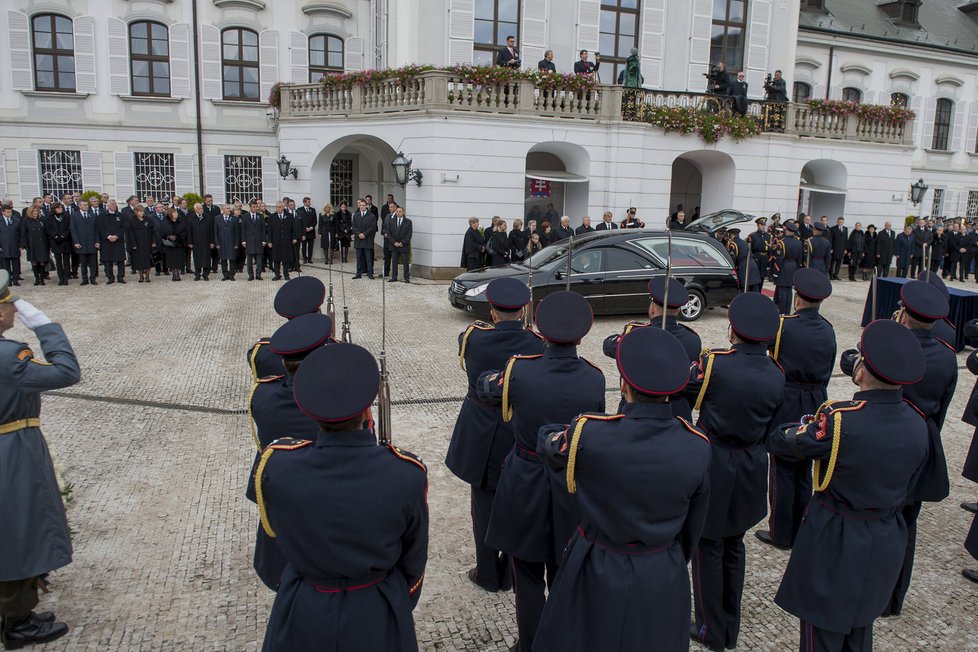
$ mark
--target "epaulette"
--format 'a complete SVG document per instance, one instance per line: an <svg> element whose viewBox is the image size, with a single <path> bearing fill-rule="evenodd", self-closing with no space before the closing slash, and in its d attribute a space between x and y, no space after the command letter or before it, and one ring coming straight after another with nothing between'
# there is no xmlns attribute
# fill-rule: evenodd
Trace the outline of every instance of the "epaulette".
<svg viewBox="0 0 978 652"><path fill-rule="evenodd" d="M572 494L576 493L576 484L574 475L576 467L576 458L581 436L586 422L590 420L612 421L624 418L625 414L606 415L608 414L592 414L584 413L575 418L572 424L573 432L570 441L566 471L566 482L568 493Z"/></svg>
<svg viewBox="0 0 978 652"><path fill-rule="evenodd" d="M256 380L257 383L268 383L277 381L283 379L285 375L270 375Z"/></svg>
<svg viewBox="0 0 978 652"><path fill-rule="evenodd" d="M259 379L256 364L256 358L261 347L269 344L270 340L263 338L256 342L249 350L247 358L253 375L253 379L257 381Z"/></svg>
<svg viewBox="0 0 978 652"><path fill-rule="evenodd" d="M582 356L579 358L584 362L592 367L604 376L602 369Z"/></svg>
<svg viewBox="0 0 978 652"><path fill-rule="evenodd" d="M705 366L700 366L702 375L699 379L702 383L694 405L693 409L699 411L707 391L712 373L714 356L719 355L725 355L733 353L735 349L713 350L708 348L704 348L699 361L694 364L700 365L705 360Z"/></svg>
<svg viewBox="0 0 978 652"><path fill-rule="evenodd" d="M622 335L626 335L636 328L646 327L651 325L651 322L636 321L629 321L624 327Z"/></svg>
<svg viewBox="0 0 978 652"><path fill-rule="evenodd" d="M926 420L926 415L911 401L907 398L901 399L909 406L924 419Z"/></svg>
<svg viewBox="0 0 978 652"><path fill-rule="evenodd" d="M386 448L398 458L405 461L412 463L420 468L422 471L427 472L427 468L421 458L412 453L403 450L389 443Z"/></svg>
<svg viewBox="0 0 978 652"><path fill-rule="evenodd" d="M283 437L273 441L266 449L285 450L294 450L308 446L314 443L312 440L304 439L298 439L290 437Z"/></svg>
<svg viewBox="0 0 978 652"><path fill-rule="evenodd" d="M276 450L290 451L302 448L313 444L311 440L296 439L289 437L285 437L276 440L269 445L263 452L255 473L255 489L259 512L261 525L270 538L275 538L276 534L271 527L265 507L263 493L263 483L262 479L267 462Z"/></svg>
<svg viewBox="0 0 978 652"><path fill-rule="evenodd" d="M526 326L525 330L540 340L544 339L542 335L532 328L532 326Z"/></svg>
<svg viewBox="0 0 978 652"><path fill-rule="evenodd" d="M709 444L711 443L707 435L706 435L695 427L695 426L682 417L678 416L676 418L680 421L685 428L695 435L701 438Z"/></svg>
<svg viewBox="0 0 978 652"><path fill-rule="evenodd" d="M476 320L471 324L469 328L473 328L481 330L494 330L495 328L493 324L480 320Z"/></svg>
<svg viewBox="0 0 978 652"><path fill-rule="evenodd" d="M736 352L736 350L732 348L726 349L712 350L705 351L713 355L725 355L732 354Z"/></svg>
<svg viewBox="0 0 978 652"><path fill-rule="evenodd" d="M827 401L820 406L816 415L821 412L827 415L832 415L840 411L851 411L860 409L866 405L866 401L849 399L851 400L833 400Z"/></svg>

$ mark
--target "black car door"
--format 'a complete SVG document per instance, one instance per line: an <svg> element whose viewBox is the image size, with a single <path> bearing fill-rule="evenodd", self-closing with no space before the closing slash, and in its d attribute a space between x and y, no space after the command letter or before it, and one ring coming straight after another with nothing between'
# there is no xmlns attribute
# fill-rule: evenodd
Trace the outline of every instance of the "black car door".
<svg viewBox="0 0 978 652"><path fill-rule="evenodd" d="M605 303L604 310L609 313L620 314L647 313L649 304L648 283L657 267L652 261L636 252L617 247L608 247L603 257Z"/></svg>

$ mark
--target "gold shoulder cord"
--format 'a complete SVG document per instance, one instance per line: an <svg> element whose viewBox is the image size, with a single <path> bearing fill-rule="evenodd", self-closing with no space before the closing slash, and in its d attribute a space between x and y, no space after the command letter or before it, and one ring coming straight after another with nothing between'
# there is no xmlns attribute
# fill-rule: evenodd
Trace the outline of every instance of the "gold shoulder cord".
<svg viewBox="0 0 978 652"><path fill-rule="evenodd" d="M813 487L815 492L824 492L828 487L833 475L836 465L841 441L842 429L842 411L837 411L832 417L832 425L834 429L831 452L828 463L828 467L822 480L819 480L822 465L820 460L815 460L813 472Z"/></svg>
<svg viewBox="0 0 978 652"><path fill-rule="evenodd" d="M576 483L574 475L576 466L576 460L579 443L583 428L587 420L587 417L579 417L571 439L566 474L566 481L568 493L572 494L576 493Z"/></svg>
<svg viewBox="0 0 978 652"><path fill-rule="evenodd" d="M712 352L707 355L707 363L704 375L703 383L700 390L695 403L694 410L699 411L707 390L712 372L714 358L714 354Z"/></svg>
<svg viewBox="0 0 978 652"><path fill-rule="evenodd" d="M773 359L777 362L779 355L781 342L784 322L784 317L781 315L780 319L773 352Z"/></svg>
<svg viewBox="0 0 978 652"><path fill-rule="evenodd" d="M509 388L512 370L516 359L515 357L511 357L507 363L504 373L503 385L502 408L503 421L507 423L512 420L513 412L509 399Z"/></svg>
<svg viewBox="0 0 978 652"><path fill-rule="evenodd" d="M460 349L459 356L460 366L463 371L466 371L465 360L465 355L467 346L467 342L471 333L475 329L475 325L470 325L466 330L463 336Z"/></svg>
<svg viewBox="0 0 978 652"><path fill-rule="evenodd" d="M277 536L271 527L266 510L263 497L262 478L265 467L275 449L269 446L262 455L256 471L255 482L256 495L258 504L261 524L264 530L269 537L274 538Z"/></svg>
<svg viewBox="0 0 978 652"><path fill-rule="evenodd" d="M256 358L262 344L260 340L253 348L249 359L250 366L253 374L253 379L256 383L259 377L257 372L256 363Z"/></svg>
<svg viewBox="0 0 978 652"><path fill-rule="evenodd" d="M252 405L255 394L260 384L256 381L253 385L253 387L249 395L247 411L249 424L253 440L259 452L262 451L261 443L257 435L256 427L253 415Z"/></svg>

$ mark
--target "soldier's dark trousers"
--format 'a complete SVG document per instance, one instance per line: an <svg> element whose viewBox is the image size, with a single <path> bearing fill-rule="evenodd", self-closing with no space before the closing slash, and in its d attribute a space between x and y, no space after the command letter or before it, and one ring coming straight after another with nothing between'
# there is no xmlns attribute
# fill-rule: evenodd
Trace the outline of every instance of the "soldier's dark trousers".
<svg viewBox="0 0 978 652"><path fill-rule="evenodd" d="M37 578L8 581L0 581L0 617L9 622L18 622L26 617L37 605L39 601L38 597Z"/></svg>
<svg viewBox="0 0 978 652"><path fill-rule="evenodd" d="M833 258L831 262L830 274L830 278L834 280L838 280L838 276L841 270L843 258Z"/></svg>
<svg viewBox="0 0 978 652"><path fill-rule="evenodd" d="M760 282L763 286L763 281L767 278L768 272L768 261L766 256L762 255L753 256L759 270Z"/></svg>
<svg viewBox="0 0 978 652"><path fill-rule="evenodd" d="M255 266L257 266L257 277L260 278L264 266L263 263L263 258L262 254L247 254L247 268L248 278L250 279L255 277Z"/></svg>
<svg viewBox="0 0 978 652"><path fill-rule="evenodd" d="M124 280L125 276L125 261L112 262L103 260L103 268L107 278L111 281L116 279L120 280ZM116 272L113 276L113 264L116 268Z"/></svg>
<svg viewBox="0 0 978 652"><path fill-rule="evenodd" d="M873 632L872 627L853 628L848 634L833 632L815 627L809 623L801 620L801 629L799 651L804 652L871 652L872 648Z"/></svg>
<svg viewBox="0 0 978 652"><path fill-rule="evenodd" d="M780 286L775 286L774 301L781 315L787 315L791 313L792 295L792 287Z"/></svg>
<svg viewBox="0 0 978 652"><path fill-rule="evenodd" d="M78 257L81 276L82 280L95 279L97 276L97 263L96 254L85 254L79 253Z"/></svg>
<svg viewBox="0 0 978 652"><path fill-rule="evenodd" d="M507 555L491 548L485 544L485 540L495 492L471 486L471 515L475 542L476 560L476 581L489 591L506 590L512 586L512 579L509 560Z"/></svg>
<svg viewBox="0 0 978 652"><path fill-rule="evenodd" d="M769 470L769 503L770 507L769 522L769 533L774 542L783 546L792 546L797 535L805 510L812 495L811 464L809 460L796 463L771 455Z"/></svg>
<svg viewBox="0 0 978 652"><path fill-rule="evenodd" d="M883 616L899 615L901 613L905 598L910 585L915 554L917 523L922 504L920 501L903 507L902 512L907 528L907 544L904 563L889 604L883 612Z"/></svg>
<svg viewBox="0 0 978 652"><path fill-rule="evenodd" d="M519 641L518 652L532 652L532 645L546 601L546 588L552 587L557 568L544 563L528 562L511 558Z"/></svg>
<svg viewBox="0 0 978 652"><path fill-rule="evenodd" d="M695 624L697 637L710 647L725 647L731 650L736 644L739 633L741 613L741 604L745 573L745 549L742 535L717 540L701 538L694 553L692 562Z"/></svg>

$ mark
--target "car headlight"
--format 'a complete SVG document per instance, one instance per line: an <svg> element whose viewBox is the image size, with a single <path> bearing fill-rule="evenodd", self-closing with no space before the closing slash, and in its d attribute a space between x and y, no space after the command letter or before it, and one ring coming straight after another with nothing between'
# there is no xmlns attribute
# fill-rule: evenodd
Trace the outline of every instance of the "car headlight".
<svg viewBox="0 0 978 652"><path fill-rule="evenodd" d="M466 297L474 297L485 292L489 284L488 282L469 289L464 292Z"/></svg>

